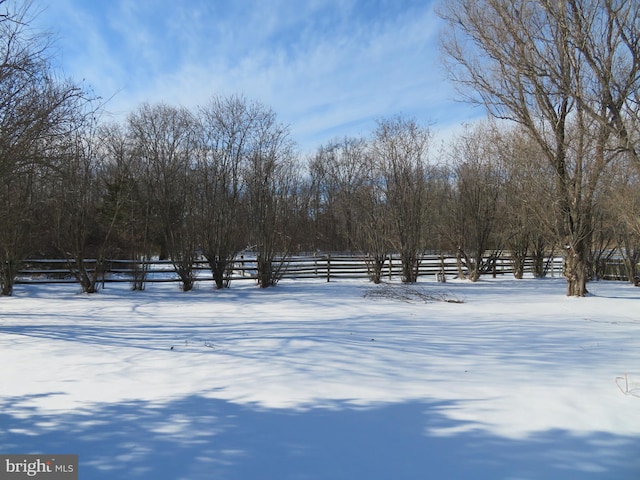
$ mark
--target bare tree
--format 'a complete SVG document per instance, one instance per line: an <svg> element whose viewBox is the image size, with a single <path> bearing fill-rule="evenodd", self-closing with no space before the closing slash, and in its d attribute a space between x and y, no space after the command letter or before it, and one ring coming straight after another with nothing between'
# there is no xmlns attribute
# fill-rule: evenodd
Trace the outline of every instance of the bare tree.
<svg viewBox="0 0 640 480"><path fill-rule="evenodd" d="M428 128L421 127L415 120L399 117L380 121L374 133L372 143L372 158L375 163L378 180L384 187L384 196L387 203L395 241L395 246L401 257L403 282L412 283L417 281L419 255L424 251L426 216L430 201L427 178L429 174L427 159L430 136Z"/></svg>
<svg viewBox="0 0 640 480"><path fill-rule="evenodd" d="M355 226L357 219L356 206L353 201L356 193L361 187L364 181L366 164L365 159L365 149L366 143L365 139L349 138L334 140L320 147L309 167L317 189L322 198L323 206L329 217L331 226L328 230L334 244L351 251L357 248L355 234Z"/></svg>
<svg viewBox="0 0 640 480"><path fill-rule="evenodd" d="M453 158L452 165L452 179L454 183L452 191L452 232L457 251L460 274L473 281L477 281L479 277L493 266L492 261L496 258L495 254L485 258L485 254L491 246L496 252L500 247L500 239L497 238L496 231L503 192L503 173L499 155L496 149L498 134L489 124L480 124L474 128L470 128L454 142L451 154Z"/></svg>
<svg viewBox="0 0 640 480"><path fill-rule="evenodd" d="M299 176L299 164L293 150L293 145L288 135L288 129L277 122L275 114L269 109L263 107L260 115L256 122L255 142L249 154L249 158L243 173L246 184L246 204L248 209L249 237L251 244L256 246L258 285L263 288L275 286L283 274L294 240L295 233L291 227L294 219L293 212L300 183Z"/></svg>
<svg viewBox="0 0 640 480"><path fill-rule="evenodd" d="M588 1L584 0L568 0L565 9L556 9L554 17L558 22L562 22L570 47L578 51L582 62L581 88L576 91L576 100L584 111L594 119L616 139L616 147L625 152L636 169L640 172L640 150L637 145L640 135L640 3L633 1L613 0Z"/></svg>
<svg viewBox="0 0 640 480"><path fill-rule="evenodd" d="M101 202L105 195L104 168L103 158L98 154L98 145L95 131L96 125L90 113L78 114L76 129L65 136L57 146L57 162L49 179L51 183L50 207L54 245L64 257L69 270L79 283L85 293L96 293L103 278L106 258L109 252L111 236L114 232L114 221L117 211L113 213L111 218L106 219L101 216L100 208Z"/></svg>
<svg viewBox="0 0 640 480"><path fill-rule="evenodd" d="M600 209L610 229L615 251L621 257L625 275L630 282L638 283L639 274L638 265L640 259L640 211L640 174L632 165L625 161L621 161L614 165L607 175L602 189Z"/></svg>
<svg viewBox="0 0 640 480"><path fill-rule="evenodd" d="M182 283L183 292L193 289L195 279L194 264L197 254L197 211L193 170L195 166L196 144L196 132L194 118L188 110L163 104L153 105L145 104L129 116L129 127L135 143L135 150L144 168L145 190L151 199L153 221L151 225L156 229L156 235L161 244L161 250L166 250Z"/></svg>
<svg viewBox="0 0 640 480"><path fill-rule="evenodd" d="M134 140L128 130L123 125L115 123L101 126L98 133L101 154L105 170L105 192L100 211L103 221L111 220L114 225L114 235L118 248L115 255L121 255L132 261L131 267L133 271L132 290L144 290L146 277L153 252L151 233L152 199L147 189L150 182L145 181L144 167L136 153Z"/></svg>
<svg viewBox="0 0 640 480"><path fill-rule="evenodd" d="M199 116L202 146L199 150L197 176L198 190L199 244L209 265L217 289L229 286L234 259L240 250L246 246L246 237L245 206L243 202L243 196L245 189L243 174L252 152L256 146L259 122L263 114L263 107L249 102L243 98L234 96L229 98L214 97L208 105L200 109Z"/></svg>
<svg viewBox="0 0 640 480"><path fill-rule="evenodd" d="M369 278L377 284L381 281L382 269L391 249L386 203L375 162L372 161L369 142L363 138L346 138L330 142L319 149L310 166L316 190L323 200L323 207L330 219L333 235L339 237L336 244L349 250L364 254L369 270Z"/></svg>
<svg viewBox="0 0 640 480"><path fill-rule="evenodd" d="M545 276L549 257L554 248L555 225L553 212L554 192L553 174L543 156L538 145L530 140L528 135L519 128L504 128L496 138L496 146L504 176L503 180L504 200L501 207L503 211L499 228L502 232L502 240L511 257L515 278L523 278L527 260L533 259L533 276L538 277Z"/></svg>
<svg viewBox="0 0 640 480"><path fill-rule="evenodd" d="M374 159L369 154L364 158L368 166L365 170L366 174L363 179L363 183L354 196L354 202L358 208L358 220L356 224L356 237L362 251L366 253L366 260L368 268L369 279L376 284L381 282L385 262L389 259L393 246L392 234L393 228L392 215L387 200L384 186L380 180Z"/></svg>
<svg viewBox="0 0 640 480"><path fill-rule="evenodd" d="M81 102L83 92L73 84L56 80L46 55L49 45L45 36L33 33L29 26L31 20L30 1L17 6L12 2L0 2L5 11L0 17L0 295L11 295L16 274L22 260L33 248L32 236L37 234L37 220L42 207L43 197L39 190L48 170L48 157L59 136L66 134L70 120Z"/></svg>
<svg viewBox="0 0 640 480"><path fill-rule="evenodd" d="M469 100L485 105L493 116L514 121L522 126L539 146L555 175L557 198L556 208L558 221L556 231L565 248L565 275L567 279L567 295L583 296L587 293L586 283L589 276L589 256L592 228L592 201L598 179L610 158L605 151L611 132L601 123L599 128L592 123L593 112L603 112L609 108L602 97L586 95L592 86L590 60L580 46L576 32L582 31L575 19L574 6L593 8L591 13L601 19L606 18L609 9L603 8L603 2L565 2L543 1L539 2L496 0L456 0L446 4L440 13L449 27L443 45L452 78ZM608 42L607 37L590 36L593 43Z"/></svg>

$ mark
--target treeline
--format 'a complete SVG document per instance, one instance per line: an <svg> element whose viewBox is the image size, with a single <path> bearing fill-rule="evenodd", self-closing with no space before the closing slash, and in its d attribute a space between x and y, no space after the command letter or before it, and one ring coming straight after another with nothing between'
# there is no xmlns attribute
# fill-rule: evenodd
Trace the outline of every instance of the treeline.
<svg viewBox="0 0 640 480"><path fill-rule="evenodd" d="M122 124L97 125L90 119L55 140L45 139L48 148L22 156L11 171L3 171L3 290L9 294L19 263L28 256L64 257L86 292L97 290L103 258L148 259L158 256L172 261L186 291L194 286L194 262L201 254L207 261L218 289L228 285L233 261L240 251L250 249L257 254L258 283L264 287L277 283L288 254L315 251L358 251L368 255L372 281L380 281L389 252L400 253L403 282L417 280L418 258L426 251L455 252L459 258L460 274L476 281L482 272L490 270L491 257L507 250L511 256L516 277L522 277L526 257L533 257L535 275L544 276L546 258L551 251L561 252L555 176L525 134L489 123L475 125L446 145L446 153L434 153L430 131L409 118L397 117L380 121L368 138L344 138L324 145L308 158L298 156L286 130L267 107L238 97L217 97L195 111L167 105L143 105ZM640 248L637 213L640 191L636 174L620 157L599 181L592 212L593 225L590 234L592 276L601 276L607 256L615 251L624 257L628 278L635 277ZM141 262L136 288L144 288L145 262Z"/></svg>
<svg viewBox="0 0 640 480"><path fill-rule="evenodd" d="M286 127L269 107L239 96L215 97L195 110L163 103L142 105L118 123L105 122L88 93L71 82L58 80L46 57L46 43L27 31L26 9L1 16L0 115L0 286L2 295L10 295L22 260L31 257L63 257L86 293L97 291L104 258L147 260L155 256L172 260L185 292L194 286L194 259L205 257L217 288L228 286L234 258L246 248L256 253L259 286L276 285L289 254L314 251L358 251L368 256L372 282L381 281L383 263L391 251L401 256L403 282L416 282L418 259L425 251L455 252L461 275L476 281L493 255L509 251L517 278L523 274L525 258L533 256L536 275L544 276L544 260L553 250L571 257L576 238L588 246L588 276L600 276L606 257L614 252L623 257L628 278L634 279L640 254L640 188L637 170L613 136L604 138L598 124L578 116L566 120L563 167L570 169L569 179L561 178L542 143L525 128L489 122L474 125L442 145L435 145L430 129L403 115L380 120L368 136L333 140L306 157L299 155ZM580 213L580 230L567 242L567 211ZM143 289L147 263L140 261L133 288Z"/></svg>
<svg viewBox="0 0 640 480"><path fill-rule="evenodd" d="M534 276L545 276L545 258L549 255L572 255L565 235L557 174L545 160L538 144L521 129L488 122L473 125L444 145L444 150L427 156L428 132L416 126L414 122L397 118L382 121L369 139L344 139L320 148L309 164L312 189L308 218L314 222L309 230L315 234L313 245L325 250L354 250L367 252L377 272L373 279L379 279L380 268L388 251L397 252L402 256L404 281L415 281L415 258L424 251L456 253L460 276L476 281L481 273L490 271L491 260L505 251L513 262L515 277L522 278L526 258L533 258ZM607 260L613 255L621 257L628 279L636 277L640 251L640 184L637 171L626 156L612 145L607 151L607 162L596 182L586 179L573 186L572 198L590 222L581 239L589 245L588 278L604 277ZM587 163L598 160L585 155L581 160Z"/></svg>

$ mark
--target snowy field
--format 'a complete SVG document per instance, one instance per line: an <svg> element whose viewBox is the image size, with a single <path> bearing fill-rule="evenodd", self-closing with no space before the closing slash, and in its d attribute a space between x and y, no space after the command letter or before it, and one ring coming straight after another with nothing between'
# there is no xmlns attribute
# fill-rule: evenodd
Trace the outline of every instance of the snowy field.
<svg viewBox="0 0 640 480"><path fill-rule="evenodd" d="M80 294L76 285L18 285L13 298L0 298L0 453L78 453L81 480L122 479L249 480L253 479L382 480L415 479L640 479L640 288L613 282L590 283L591 296L583 299L567 298L563 279L482 279L479 283L423 281L416 286L419 294L460 300L464 303L392 298L401 286L375 286L363 281L284 281L273 289L260 290L251 282L235 282L230 289L216 292L201 283L195 292L181 293L176 284L152 284L143 292L130 292L127 284L113 284L94 296Z"/></svg>

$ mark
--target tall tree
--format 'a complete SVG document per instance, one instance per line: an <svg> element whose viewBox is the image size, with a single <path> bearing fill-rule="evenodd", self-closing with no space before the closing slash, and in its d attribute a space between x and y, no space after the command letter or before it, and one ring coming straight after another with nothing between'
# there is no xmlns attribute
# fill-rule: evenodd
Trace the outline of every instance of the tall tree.
<svg viewBox="0 0 640 480"><path fill-rule="evenodd" d="M258 283L260 287L265 288L276 285L283 273L294 242L295 233L292 228L296 216L292 215L300 183L299 172L300 166L294 154L293 144L289 137L288 128L278 122L275 113L263 106L256 122L255 140L243 173L247 188L245 201L248 209L249 236L251 244L256 247Z"/></svg>
<svg viewBox="0 0 640 480"><path fill-rule="evenodd" d="M583 0L567 0L566 11L557 9L556 19L563 22L570 47L578 50L583 63L582 88L576 92L576 100L588 114L613 135L616 140L617 147L626 152L632 164L640 173L640 149L638 145L640 130L640 5L637 1L615 0L587 1Z"/></svg>
<svg viewBox="0 0 640 480"><path fill-rule="evenodd" d="M216 97L199 110L199 124L202 146L199 150L197 172L198 223L199 244L209 265L216 288L220 289L229 285L233 261L237 254L246 244L245 206L243 202L243 195L246 189L243 173L258 139L257 135L263 108L240 97L233 96L228 98Z"/></svg>
<svg viewBox="0 0 640 480"><path fill-rule="evenodd" d="M384 195L392 225L392 233L396 250L400 253L402 265L402 277L404 282L412 283L417 281L419 255L424 251L426 216L431 198L427 181L430 174L427 162L427 157L430 140L430 130L421 126L414 120L398 116L380 121L373 135L371 155L375 163L378 180L384 187Z"/></svg>
<svg viewBox="0 0 640 480"><path fill-rule="evenodd" d="M606 6L612 2L580 0L569 2L516 0L455 0L444 4L440 12L449 27L442 44L451 76L469 100L485 105L492 116L519 123L538 145L554 172L557 196L556 209L557 219L556 232L565 249L565 275L567 279L567 295L584 296L587 292L586 282L589 276L589 257L591 245L593 198L599 177L612 156L605 154L612 130L602 123L594 126L594 112L603 112L609 108L605 97L588 93L593 85L589 58L581 46L586 39L576 36L581 30L574 15L575 7L590 11L593 17L604 21L612 10ZM588 33L589 41L600 46L612 39Z"/></svg>
<svg viewBox="0 0 640 480"><path fill-rule="evenodd" d="M118 212L112 212L112 218L106 219L101 216L100 205L105 195L104 168L103 158L99 155L95 132L95 123L90 115L78 116L78 125L75 131L67 135L58 146L57 162L49 180L51 184L51 205L49 209L51 213L53 240L58 252L65 258L67 266L78 282L85 293L95 293L99 290L114 224L113 219Z"/></svg>
<svg viewBox="0 0 640 480"><path fill-rule="evenodd" d="M151 199L153 221L158 239L171 260L182 283L182 289L187 292L193 288L195 279L194 264L197 254L196 197L193 171L195 167L196 144L196 131L194 117L188 110L163 104L151 105L145 104L129 116L129 127L135 143L135 151L144 166L146 185L145 190Z"/></svg>
<svg viewBox="0 0 640 480"><path fill-rule="evenodd" d="M151 235L152 199L147 187L150 183L145 175L144 165L136 153L135 144L131 134L121 123L101 125L99 132L100 153L102 157L105 170L105 196L102 201L100 213L104 220L113 222L114 232L120 247L116 253L132 260L133 277L132 290L144 290L150 261L153 254L153 247Z"/></svg>
<svg viewBox="0 0 640 480"><path fill-rule="evenodd" d="M340 140L334 140L320 147L310 165L310 170L317 188L322 194L324 208L330 218L327 230L333 238L334 245L339 246L340 249L352 250L357 249L355 236L356 208L354 204L354 196L364 181L365 155L365 147L366 143L364 139L345 138Z"/></svg>
<svg viewBox="0 0 640 480"><path fill-rule="evenodd" d="M490 268L495 255L485 258L485 254L491 247L498 249L502 241L496 234L504 189L502 164L497 147L498 132L487 124L481 124L473 128L470 128L454 142L452 152L452 179L454 183L452 191L451 219L452 237L458 252L458 261L462 263L467 276L472 281L477 281L482 273ZM458 268L461 273L463 268Z"/></svg>
<svg viewBox="0 0 640 480"><path fill-rule="evenodd" d="M33 247L32 235L36 229L37 216L42 208L43 196L38 190L47 174L53 147L58 144L59 137L68 133L77 109L81 108L83 92L72 83L56 80L47 55L49 45L45 36L33 33L29 26L32 20L30 1L18 6L13 2L0 2L0 6L4 11L0 16L0 295L11 295L16 274L20 263Z"/></svg>
<svg viewBox="0 0 640 480"><path fill-rule="evenodd" d="M389 224L386 214L386 204L375 163L372 159L369 142L363 138L346 138L330 142L319 149L310 166L318 198L322 197L325 212L334 237L332 241L340 248L363 253L368 266L370 279L377 284L381 281L382 269L391 248L389 232Z"/></svg>
<svg viewBox="0 0 640 480"><path fill-rule="evenodd" d="M620 255L624 269L624 273L629 281L637 283L640 272L638 268L640 257L640 172L636 171L626 160L615 163L607 174L601 193L601 201L600 208L607 223L612 231L613 239L617 248L616 252Z"/></svg>
<svg viewBox="0 0 640 480"><path fill-rule="evenodd" d="M554 231L555 225L553 212L554 194L553 173L541 153L538 145L530 140L529 136L519 128L503 128L496 140L496 146L504 176L503 180L504 196L501 230L504 244L511 258L516 278L523 278L527 259L533 259L532 268L535 278L546 275L548 260L554 245Z"/></svg>

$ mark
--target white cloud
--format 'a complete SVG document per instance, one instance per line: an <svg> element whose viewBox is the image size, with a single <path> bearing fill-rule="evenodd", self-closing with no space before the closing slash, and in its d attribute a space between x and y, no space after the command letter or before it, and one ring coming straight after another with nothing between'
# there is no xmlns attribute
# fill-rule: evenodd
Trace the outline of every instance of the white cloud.
<svg viewBox="0 0 640 480"><path fill-rule="evenodd" d="M291 125L292 136L307 150L336 136L366 134L373 128L375 119L399 113L414 116L424 122L451 123L452 115L465 114L461 105L451 105L453 90L445 81L439 66L437 47L438 22L429 5L422 2L377 2L373 7L365 2L297 2L285 0L262 2L192 0L188 2L151 1L89 2L63 0L50 7L46 15L49 23L58 26L65 68L76 79L84 78L104 97L115 96L107 107L114 112L129 112L145 101L180 104L190 107L204 103L213 95L241 94L272 107L282 121Z"/></svg>

